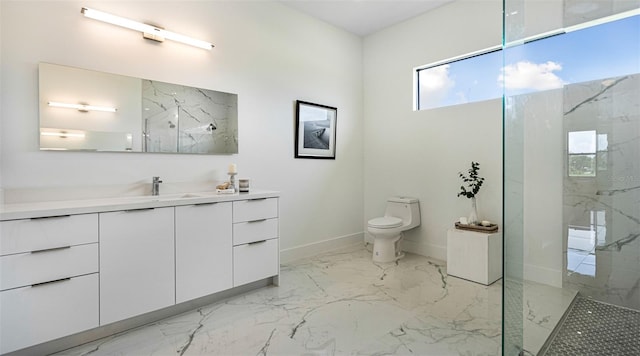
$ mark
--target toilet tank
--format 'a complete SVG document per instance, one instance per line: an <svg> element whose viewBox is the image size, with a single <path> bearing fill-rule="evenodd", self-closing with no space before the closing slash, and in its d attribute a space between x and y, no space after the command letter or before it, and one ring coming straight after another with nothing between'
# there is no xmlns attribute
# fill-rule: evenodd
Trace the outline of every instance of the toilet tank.
<svg viewBox="0 0 640 356"><path fill-rule="evenodd" d="M403 220L403 224L409 228L419 226L421 217L420 213L419 202L417 198L399 196L388 198L387 205L385 212L385 216L390 216L397 217Z"/></svg>

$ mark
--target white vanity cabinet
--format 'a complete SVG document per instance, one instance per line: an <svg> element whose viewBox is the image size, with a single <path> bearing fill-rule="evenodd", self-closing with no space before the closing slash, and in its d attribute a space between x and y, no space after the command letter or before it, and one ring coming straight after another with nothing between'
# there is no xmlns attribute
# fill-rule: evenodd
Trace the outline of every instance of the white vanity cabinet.
<svg viewBox="0 0 640 356"><path fill-rule="evenodd" d="M265 198L261 199L251 199L233 202L233 269L234 273L233 282L234 287L279 274L279 259L278 198Z"/></svg>
<svg viewBox="0 0 640 356"><path fill-rule="evenodd" d="M100 213L100 324L103 325L166 307L175 304L174 218L174 207L169 207L140 209Z"/></svg>
<svg viewBox="0 0 640 356"><path fill-rule="evenodd" d="M176 270L176 303L179 303L229 289L233 287L232 238L232 202L216 202L175 207L176 234L175 238Z"/></svg>
<svg viewBox="0 0 640 356"><path fill-rule="evenodd" d="M34 204L33 209L21 204L13 208L0 205L0 354L16 351L28 354L45 354L60 350L61 345L72 347L74 342L106 336L171 315L234 293L244 292L270 282L277 284L279 273L279 223L278 192L263 191L230 196L186 194L177 198L151 197L147 200L88 201L85 206L76 202L45 204ZM247 284L262 280L266 283ZM227 294L215 295L224 290Z"/></svg>
<svg viewBox="0 0 640 356"><path fill-rule="evenodd" d="M80 214L82 215L56 216L43 218L0 221L0 353L9 352L99 326L98 287L98 214Z"/></svg>

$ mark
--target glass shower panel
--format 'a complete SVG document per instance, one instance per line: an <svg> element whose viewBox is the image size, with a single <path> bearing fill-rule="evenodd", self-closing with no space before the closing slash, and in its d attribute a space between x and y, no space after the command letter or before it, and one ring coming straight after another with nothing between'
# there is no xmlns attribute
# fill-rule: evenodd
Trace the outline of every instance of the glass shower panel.
<svg viewBox="0 0 640 356"><path fill-rule="evenodd" d="M504 216L503 353L507 355L584 354L585 350L596 350L588 340L595 340L598 332L585 333L584 339L565 343L584 346L583 350L570 352L556 346L573 318L571 313L592 302L621 307L631 311L640 309L640 141L640 0L572 0L556 1L504 0L503 43L503 112ZM610 325L617 324L640 328L639 322L625 323L614 321ZM587 325L605 325L605 320L591 320ZM570 335L579 335L586 330L572 329Z"/></svg>
<svg viewBox="0 0 640 356"><path fill-rule="evenodd" d="M523 200L524 196L523 188L524 176L523 154L524 140L524 122L521 117L523 102L518 100L507 86L503 85L503 224L503 320L502 327L503 355L519 355L523 350L524 325L523 308L524 302L523 298L524 294L523 236L524 220ZM524 38L524 14L525 0L504 0L503 5L503 69L510 56L511 50Z"/></svg>
<svg viewBox="0 0 640 356"><path fill-rule="evenodd" d="M592 132L593 154L589 156L591 162L582 162L587 174L572 175L570 170L564 179L564 224L567 228L567 272L564 276L564 286L578 290L581 294L603 302L634 309L640 310L640 291L637 286L640 281L640 194L640 74L602 79L564 87L564 130L568 133L569 151L567 158L571 169L571 137L576 132ZM596 131L599 138L596 156Z"/></svg>
<svg viewBox="0 0 640 356"><path fill-rule="evenodd" d="M147 113L144 118L144 131L143 152L149 152L168 153L177 152L178 142L178 133L179 117L177 108L170 108L166 110L155 112Z"/></svg>
<svg viewBox="0 0 640 356"><path fill-rule="evenodd" d="M503 103L504 129L504 141L503 160L504 178L503 197L504 201L503 230L504 241L503 246L503 354L507 355L518 355L523 348L523 328L524 320L522 311L524 303L523 298L524 292L523 267L523 219L524 215L523 206L523 151L524 134L523 121L516 116L524 102L505 96Z"/></svg>

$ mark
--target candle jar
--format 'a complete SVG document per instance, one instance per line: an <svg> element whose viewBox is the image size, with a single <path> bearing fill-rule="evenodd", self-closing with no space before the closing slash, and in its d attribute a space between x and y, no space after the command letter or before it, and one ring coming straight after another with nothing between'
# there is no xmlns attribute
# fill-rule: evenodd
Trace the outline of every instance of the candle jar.
<svg viewBox="0 0 640 356"><path fill-rule="evenodd" d="M243 179L239 179L239 192L249 192L249 179L245 178L241 178Z"/></svg>

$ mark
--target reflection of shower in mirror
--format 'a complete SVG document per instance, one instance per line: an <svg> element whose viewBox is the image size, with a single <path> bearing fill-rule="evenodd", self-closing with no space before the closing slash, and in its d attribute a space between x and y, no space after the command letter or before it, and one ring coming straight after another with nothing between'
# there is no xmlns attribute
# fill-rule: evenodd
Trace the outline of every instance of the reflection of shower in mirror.
<svg viewBox="0 0 640 356"><path fill-rule="evenodd" d="M143 113L143 117L149 119L148 132L152 138L151 142L158 138L162 138L161 152L167 152L171 147L175 152L186 153L237 153L238 146L235 137L237 133L237 95L201 89L187 88L157 81L143 80L143 98L144 106L152 109ZM146 147L151 151L156 150L156 146L152 144ZM175 125L175 129L167 126L169 121ZM157 120L161 121L162 125L152 125ZM233 140L224 139L227 136L233 136Z"/></svg>

